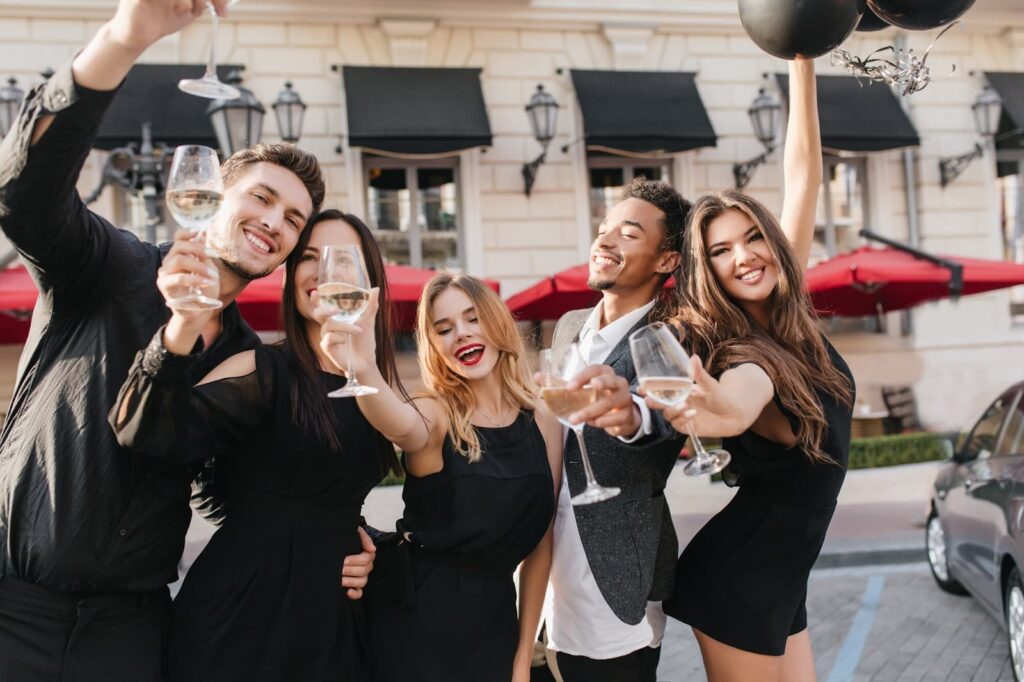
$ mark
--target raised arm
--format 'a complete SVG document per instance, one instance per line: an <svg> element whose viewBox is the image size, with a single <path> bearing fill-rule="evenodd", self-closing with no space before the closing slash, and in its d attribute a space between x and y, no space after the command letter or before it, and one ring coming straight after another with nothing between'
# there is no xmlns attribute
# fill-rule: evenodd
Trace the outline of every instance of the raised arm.
<svg viewBox="0 0 1024 682"><path fill-rule="evenodd" d="M37 280L43 290L64 288L68 296L89 295L101 278L116 278L118 268L131 268L135 266L115 249L122 245L110 223L89 211L80 200L75 185L115 90L140 54L156 40L185 26L204 6L203 0L122 0L113 19L103 26L80 54L45 83L32 89L0 148L0 228L38 275ZM221 6L226 0L215 0Z"/></svg>
<svg viewBox="0 0 1024 682"><path fill-rule="evenodd" d="M802 268L807 266L813 241L817 198L820 190L822 179L822 154L814 66L813 60L797 59L789 62L789 114L784 154L784 198L781 216L781 226L793 247Z"/></svg>
<svg viewBox="0 0 1024 682"><path fill-rule="evenodd" d="M447 418L436 402L430 399L418 400L415 406L398 395L382 375L376 363L376 346L373 321L378 309L378 290L373 289L370 305L356 324L346 324L333 319L334 309L326 305L319 305L313 314L321 326L322 335L320 349L337 368L344 370L348 365L348 354L352 354L351 365L362 384L376 388L378 393L356 398L361 411L373 427L404 452L412 463L423 455L435 455L440 462L440 446L447 428Z"/></svg>

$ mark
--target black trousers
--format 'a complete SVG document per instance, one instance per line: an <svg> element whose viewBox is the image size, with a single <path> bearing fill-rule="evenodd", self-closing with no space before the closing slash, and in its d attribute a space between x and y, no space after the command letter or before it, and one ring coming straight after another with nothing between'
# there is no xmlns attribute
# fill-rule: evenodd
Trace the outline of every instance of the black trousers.
<svg viewBox="0 0 1024 682"><path fill-rule="evenodd" d="M645 647L626 655L617 658L600 660L558 652L556 656L558 666L563 682L656 682L660 651L660 647Z"/></svg>
<svg viewBox="0 0 1024 682"><path fill-rule="evenodd" d="M170 597L166 588L141 594L97 595L82 597L58 592L10 578L0 578L0 680L16 682L161 682L163 678L163 657L170 611Z"/></svg>

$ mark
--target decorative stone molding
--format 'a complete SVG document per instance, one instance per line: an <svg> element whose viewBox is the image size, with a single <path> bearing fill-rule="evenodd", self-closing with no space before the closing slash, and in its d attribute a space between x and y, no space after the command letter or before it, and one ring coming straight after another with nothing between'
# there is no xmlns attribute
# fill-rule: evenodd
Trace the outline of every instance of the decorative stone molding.
<svg viewBox="0 0 1024 682"><path fill-rule="evenodd" d="M378 25L389 40L392 62L393 66L425 66L428 40L438 24L436 20L380 19Z"/></svg>
<svg viewBox="0 0 1024 682"><path fill-rule="evenodd" d="M645 26L612 24L606 23L602 25L603 34L612 46L615 70L640 70L646 68L650 40L654 34L653 27Z"/></svg>

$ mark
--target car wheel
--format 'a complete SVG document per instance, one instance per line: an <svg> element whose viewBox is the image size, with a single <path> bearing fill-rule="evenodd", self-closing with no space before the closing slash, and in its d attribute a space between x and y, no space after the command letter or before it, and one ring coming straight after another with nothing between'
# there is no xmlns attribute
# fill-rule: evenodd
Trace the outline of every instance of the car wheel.
<svg viewBox="0 0 1024 682"><path fill-rule="evenodd" d="M944 530L939 516L933 511L929 516L926 528L926 548L927 558L931 572L940 589L951 594L963 595L968 594L962 585L950 576L947 558L947 545Z"/></svg>
<svg viewBox="0 0 1024 682"><path fill-rule="evenodd" d="M1020 573L1015 567L1008 578L1004 599L1005 607L1004 611L1006 628L1011 656L1011 662L1015 682L1022 682L1024 678L1024 585L1021 581Z"/></svg>

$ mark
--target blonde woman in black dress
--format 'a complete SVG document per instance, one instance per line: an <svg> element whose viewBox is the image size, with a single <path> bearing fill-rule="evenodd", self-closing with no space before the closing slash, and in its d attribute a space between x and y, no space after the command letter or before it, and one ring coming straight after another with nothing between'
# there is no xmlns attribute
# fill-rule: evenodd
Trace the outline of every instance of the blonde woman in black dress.
<svg viewBox="0 0 1024 682"><path fill-rule="evenodd" d="M330 320L328 307L317 311L325 332L321 347L342 368L352 354L353 369L361 383L377 388L379 393L355 399L371 423L405 453L404 515L397 525L404 542L392 556L379 559L367 597L371 679L389 682L492 682L527 681L551 561L552 523L562 458L562 428L552 416L535 408L537 401L525 364L523 343L510 313L496 294L477 278L442 272L427 283L418 309L417 336L421 371L428 393L409 403L393 391L378 371L374 336L367 330ZM518 618L513 574L521 562Z"/></svg>
<svg viewBox="0 0 1024 682"><path fill-rule="evenodd" d="M664 410L664 416L682 433L694 408L697 434L722 437L733 461L723 474L727 482L740 487L733 500L704 526L679 557L673 598L663 604L666 613L694 627L710 682L811 682L815 676L806 612L807 579L822 545L846 471L854 387L849 368L817 327L803 280L813 235L816 201L821 182L821 161L813 62L798 60L790 66L790 114L785 156L785 200L780 222L756 200L732 190L700 198L692 208L684 250L677 321L694 356L696 386L687 406Z"/></svg>

